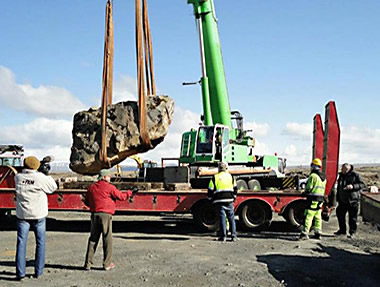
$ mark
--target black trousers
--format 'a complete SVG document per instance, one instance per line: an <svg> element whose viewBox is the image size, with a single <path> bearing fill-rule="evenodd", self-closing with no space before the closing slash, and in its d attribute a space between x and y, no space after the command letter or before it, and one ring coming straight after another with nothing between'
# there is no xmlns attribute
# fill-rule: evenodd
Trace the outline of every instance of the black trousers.
<svg viewBox="0 0 380 287"><path fill-rule="evenodd" d="M343 232L346 232L346 215L348 211L349 221L349 233L352 234L356 232L357 230L357 220L359 208L359 202L347 203L345 203L339 202L336 212L338 220L339 226L339 230Z"/></svg>

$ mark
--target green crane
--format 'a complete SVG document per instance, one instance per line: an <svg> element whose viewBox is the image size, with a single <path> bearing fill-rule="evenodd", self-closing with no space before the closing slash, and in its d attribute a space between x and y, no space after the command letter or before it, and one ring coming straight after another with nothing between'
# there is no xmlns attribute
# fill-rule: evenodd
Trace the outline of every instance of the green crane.
<svg viewBox="0 0 380 287"><path fill-rule="evenodd" d="M188 3L193 5L199 36L202 76L200 81L201 85L203 107L202 124L197 130L193 129L183 134L181 146L180 162L195 165L212 165L219 161L225 161L233 164L254 165L255 159L253 155L252 149L255 143L254 138L247 135L247 131L243 130L243 118L239 111L231 111L221 48L218 30L214 4L213 0L188 0ZM233 127L233 120L237 123Z"/></svg>

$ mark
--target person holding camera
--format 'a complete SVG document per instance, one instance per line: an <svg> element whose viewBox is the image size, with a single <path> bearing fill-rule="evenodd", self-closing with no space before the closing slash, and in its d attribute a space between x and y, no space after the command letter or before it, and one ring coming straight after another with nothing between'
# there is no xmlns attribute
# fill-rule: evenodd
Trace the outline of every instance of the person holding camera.
<svg viewBox="0 0 380 287"><path fill-rule="evenodd" d="M16 276L17 280L23 280L26 274L26 259L28 235L30 230L34 231L36 241L35 262L35 269L34 278L40 277L43 273L45 262L46 228L46 218L48 214L48 201L47 194L50 194L57 190L57 185L55 181L51 176L47 176L38 171L40 164L39 160L33 156L29 156L24 158L24 169L15 176L16 194L17 203L16 204L17 230L16 271Z"/></svg>
<svg viewBox="0 0 380 287"><path fill-rule="evenodd" d="M85 270L90 270L92 265L95 252L101 235L103 239L103 267L106 271L115 267L115 265L112 261L112 216L115 212L115 203L117 199L123 201L133 196L139 190L135 186L132 191L128 189L126 192L122 192L110 183L110 170L107 169L103 169L99 171L98 181L89 186L84 203L90 208L91 214L91 232L88 241L87 249L84 266Z"/></svg>

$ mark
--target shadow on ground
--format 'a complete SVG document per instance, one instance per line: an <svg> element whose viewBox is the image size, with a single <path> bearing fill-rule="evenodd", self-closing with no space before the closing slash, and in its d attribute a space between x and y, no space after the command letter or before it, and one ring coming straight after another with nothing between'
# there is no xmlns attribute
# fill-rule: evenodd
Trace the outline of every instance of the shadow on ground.
<svg viewBox="0 0 380 287"><path fill-rule="evenodd" d="M55 269L70 270L81 271L85 271L83 267L83 266L68 265L56 264L51 264L47 263L46 265L45 263L45 270L46 268ZM18 281L16 278L16 272L11 272L3 270L0 274L0 281ZM12 267L16 268L15 261L0 261L0 267ZM36 261L32 260L27 260L26 265L26 267L33 267ZM93 267L92 270L103 271L104 269L100 267ZM33 274L26 274L25 278L26 277L29 277L28 278L33 276Z"/></svg>
<svg viewBox="0 0 380 287"><path fill-rule="evenodd" d="M290 287L309 286L379 286L380 278L379 265L380 267L380 256L377 254L363 254L355 253L334 247L327 247L322 244L318 244L318 248L313 249L314 252L320 253L321 257L314 256L288 255L273 254L256 256L258 261L267 264L269 272L279 281Z"/></svg>
<svg viewBox="0 0 380 287"><path fill-rule="evenodd" d="M169 214L171 215L151 216L145 220L141 220L142 216L138 215L139 219L135 221L131 220L119 220L117 215L113 217L113 233L122 233L126 232L150 234L186 235L199 236L213 236L215 232L204 231L197 226L193 221L191 217L186 217ZM285 221L273 221L269 229L261 232L248 232L240 228L237 220L238 232L240 237L259 238L275 238L287 240L296 240L295 236L300 233L295 232ZM88 215L88 220L66 219L58 219L50 217L47 218L47 231L52 232L90 232L90 219ZM16 231L16 217L13 215L4 217L0 221L0 231Z"/></svg>

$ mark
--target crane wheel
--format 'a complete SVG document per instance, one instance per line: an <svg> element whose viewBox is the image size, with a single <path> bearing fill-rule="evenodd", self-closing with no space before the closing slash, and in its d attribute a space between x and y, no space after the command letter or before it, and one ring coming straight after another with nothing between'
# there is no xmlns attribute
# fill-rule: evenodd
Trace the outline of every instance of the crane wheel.
<svg viewBox="0 0 380 287"><path fill-rule="evenodd" d="M260 201L254 200L243 204L240 210L239 215L239 221L243 228L249 230L254 231L258 231L267 229L270 225L273 215L273 211L269 205Z"/></svg>
<svg viewBox="0 0 380 287"><path fill-rule="evenodd" d="M261 185L259 181L255 179L252 179L248 181L248 189L253 191L257 191L261 190Z"/></svg>
<svg viewBox="0 0 380 287"><path fill-rule="evenodd" d="M215 209L211 203L211 202L207 200L203 200L203 201L196 203L194 207L192 208L193 218L195 222L202 230L209 231L216 231L219 227L219 220Z"/></svg>
<svg viewBox="0 0 380 287"><path fill-rule="evenodd" d="M240 190L248 190L248 186L245 180L243 179L239 179L236 181L237 189Z"/></svg>

